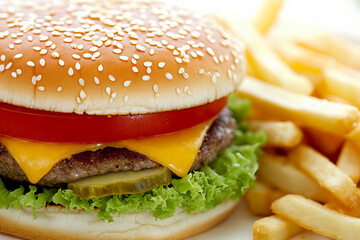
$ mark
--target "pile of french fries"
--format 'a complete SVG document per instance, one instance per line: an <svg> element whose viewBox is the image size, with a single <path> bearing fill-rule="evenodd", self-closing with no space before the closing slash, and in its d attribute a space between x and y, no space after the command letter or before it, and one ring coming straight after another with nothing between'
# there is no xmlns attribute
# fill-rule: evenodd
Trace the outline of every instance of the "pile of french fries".
<svg viewBox="0 0 360 240"><path fill-rule="evenodd" d="M227 23L245 44L248 63L248 72L243 84L237 89L237 95L251 100L253 112L249 118L250 128L255 131L262 130L267 134L268 140L263 154L258 161L260 166L257 176L257 185L246 194L248 206L252 213L264 217L253 224L253 240L265 239L270 240L288 239L305 231L310 231L334 239L346 239L351 240L360 239L360 190L357 186L360 179L360 126L359 122L360 112L360 45L345 39L324 33L303 33L296 37L271 38L265 34L274 21L283 1L279 0L265 0L251 24L240 24L235 20Z"/></svg>

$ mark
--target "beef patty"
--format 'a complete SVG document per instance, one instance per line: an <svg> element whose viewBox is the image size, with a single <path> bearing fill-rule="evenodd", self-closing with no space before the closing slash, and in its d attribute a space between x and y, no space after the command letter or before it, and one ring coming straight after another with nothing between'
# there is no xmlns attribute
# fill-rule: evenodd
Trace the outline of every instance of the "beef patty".
<svg viewBox="0 0 360 240"><path fill-rule="evenodd" d="M69 158L58 163L37 183L37 185L53 187L62 184L72 182L90 176L98 175L110 172L147 169L161 166L144 155L124 148L111 148L110 147L100 150L82 152L74 155ZM207 165L211 162L227 147L232 143L235 131L235 122L229 109L224 109L217 119L215 119L212 125L209 129L205 137L201 147L191 168L191 172ZM28 181L27 177L17 163L10 154L5 147L0 144L0 176L21 182Z"/></svg>

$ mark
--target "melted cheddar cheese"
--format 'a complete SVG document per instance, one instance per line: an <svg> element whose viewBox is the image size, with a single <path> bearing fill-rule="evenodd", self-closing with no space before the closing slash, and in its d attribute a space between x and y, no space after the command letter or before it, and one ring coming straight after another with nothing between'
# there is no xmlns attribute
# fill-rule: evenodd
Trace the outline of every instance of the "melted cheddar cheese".
<svg viewBox="0 0 360 240"><path fill-rule="evenodd" d="M48 143L30 142L12 138L0 137L1 144L6 147L9 152L24 172L31 183L36 183L42 178L59 162L77 153L87 151L93 151L107 147L126 148L132 151L145 155L150 159L162 165L167 167L178 176L182 177L186 176L192 165L195 159L203 141L205 134L213 121L209 121L188 129L169 134L156 136L148 138L129 140L109 143L91 144L76 144Z"/></svg>

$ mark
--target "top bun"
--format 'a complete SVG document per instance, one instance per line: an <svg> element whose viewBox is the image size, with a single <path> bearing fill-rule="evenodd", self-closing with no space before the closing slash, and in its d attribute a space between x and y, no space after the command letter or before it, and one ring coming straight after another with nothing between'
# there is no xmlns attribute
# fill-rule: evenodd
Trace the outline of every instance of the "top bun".
<svg viewBox="0 0 360 240"><path fill-rule="evenodd" d="M109 1L90 0L86 1L71 1L9 0L3 2L0 11L0 101L29 108L60 112L69 112L93 114L129 114L148 113L183 109L205 104L221 98L234 91L245 73L245 62L243 46L229 35L211 19L207 18L201 14L159 2Z"/></svg>

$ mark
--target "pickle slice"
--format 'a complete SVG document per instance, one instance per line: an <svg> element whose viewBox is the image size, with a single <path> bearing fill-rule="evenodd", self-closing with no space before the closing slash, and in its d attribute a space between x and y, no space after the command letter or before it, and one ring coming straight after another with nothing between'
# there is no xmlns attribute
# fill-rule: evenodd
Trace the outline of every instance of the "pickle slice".
<svg viewBox="0 0 360 240"><path fill-rule="evenodd" d="M168 168L164 167L155 168L137 171L132 171L109 173L102 175L94 176L82 179L68 184L68 188L72 190L78 196L82 198L98 198L113 195L130 194L146 192L159 186L169 185L172 180L172 176L171 172Z"/></svg>

